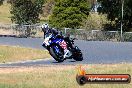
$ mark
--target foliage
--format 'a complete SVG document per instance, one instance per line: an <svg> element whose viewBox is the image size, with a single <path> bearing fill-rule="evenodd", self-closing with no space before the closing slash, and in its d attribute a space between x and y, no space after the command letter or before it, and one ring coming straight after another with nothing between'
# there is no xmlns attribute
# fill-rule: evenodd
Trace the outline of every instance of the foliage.
<svg viewBox="0 0 132 88"><path fill-rule="evenodd" d="M59 28L64 28L62 27L70 28L74 28L72 29L76 28L79 28L82 24L81 25L83 18L87 18L88 14L89 14L90 6L88 2L86 1L88 0L55 0L55 5L53 9L53 11L49 19L49 23L53 26Z"/></svg>
<svg viewBox="0 0 132 88"><path fill-rule="evenodd" d="M131 42L132 42L132 34L130 33L124 33L123 37L124 39L124 41Z"/></svg>
<svg viewBox="0 0 132 88"><path fill-rule="evenodd" d="M104 24L108 23L108 21L106 17L106 15L100 14L100 15L97 13L90 13L87 19L84 19L83 27L81 28L88 30L102 30L104 26Z"/></svg>
<svg viewBox="0 0 132 88"><path fill-rule="evenodd" d="M41 15L44 17L46 17L50 15L52 11L52 7L54 6L55 1L53 0L46 0L45 4L44 5L43 12L45 12Z"/></svg>
<svg viewBox="0 0 132 88"><path fill-rule="evenodd" d="M2 5L4 0L0 0L0 5Z"/></svg>
<svg viewBox="0 0 132 88"><path fill-rule="evenodd" d="M39 22L40 18L39 20L39 14L43 13L42 12L42 7L44 3L44 0L13 0L11 3L11 7L12 5L10 13L12 14L11 20L13 21L11 22L14 22L18 24L34 24L38 22Z"/></svg>
<svg viewBox="0 0 132 88"><path fill-rule="evenodd" d="M124 10L123 19L122 18L122 13L121 15L122 11L121 9L122 7L122 2L123 0L98 0L98 1L101 5L98 9L99 12L102 13L108 14L108 16L107 16L109 20L114 21L115 21L115 24L116 28L119 28L122 20L123 24L123 27L124 31L129 31L130 28L132 28L132 4L131 6L132 0L124 0Z"/></svg>

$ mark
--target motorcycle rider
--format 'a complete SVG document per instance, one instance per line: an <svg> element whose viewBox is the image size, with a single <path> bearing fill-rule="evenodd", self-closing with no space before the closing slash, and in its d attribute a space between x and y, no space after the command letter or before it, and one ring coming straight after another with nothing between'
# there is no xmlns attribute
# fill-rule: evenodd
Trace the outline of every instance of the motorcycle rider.
<svg viewBox="0 0 132 88"><path fill-rule="evenodd" d="M60 38L64 38L64 40L68 41L69 38L66 38L66 39L62 36L62 32L57 30L58 29L53 28L49 28L48 24L44 24L43 26L42 24L42 29L44 33L44 41L42 45L44 47L46 47L44 43L46 43L48 46L49 42L48 44L50 37L49 38L50 34L52 34L57 37ZM67 56L71 55L70 51L66 48L64 50L64 58L69 57Z"/></svg>
<svg viewBox="0 0 132 88"><path fill-rule="evenodd" d="M47 23L45 25L44 23L41 27L44 34L44 40L48 35L49 27Z"/></svg>
<svg viewBox="0 0 132 88"><path fill-rule="evenodd" d="M51 34L55 36L58 36L58 30L54 28L49 28L48 24L46 24L48 23L44 24L41 26L42 30L44 33L44 41L42 45L44 47L45 47L45 43L44 45L45 42L47 46L48 44L48 42Z"/></svg>

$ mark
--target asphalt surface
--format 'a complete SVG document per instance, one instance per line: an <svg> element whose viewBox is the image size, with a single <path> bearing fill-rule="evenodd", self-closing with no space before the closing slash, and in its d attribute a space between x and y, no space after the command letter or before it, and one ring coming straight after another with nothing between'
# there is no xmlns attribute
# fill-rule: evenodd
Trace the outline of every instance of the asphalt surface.
<svg viewBox="0 0 132 88"><path fill-rule="evenodd" d="M83 61L78 61L80 62L75 61L72 59L65 60L65 61L61 63L57 63L53 58L51 59L44 60L30 61L20 62L10 63L0 64L0 67L9 66L31 66L52 65L67 65L84 64L106 64L117 63L132 62L132 42L118 42L100 41L90 41L76 40L75 43L82 51L84 59ZM44 49L41 45L42 45L43 39L37 38L22 38L4 37L0 37L0 45L5 45L18 46L27 47L31 48Z"/></svg>

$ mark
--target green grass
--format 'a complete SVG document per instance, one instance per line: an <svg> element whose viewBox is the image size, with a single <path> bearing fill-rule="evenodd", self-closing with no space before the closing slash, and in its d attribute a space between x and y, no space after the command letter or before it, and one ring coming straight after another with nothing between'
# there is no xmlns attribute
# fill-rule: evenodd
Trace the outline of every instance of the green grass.
<svg viewBox="0 0 132 88"><path fill-rule="evenodd" d="M36 88L132 88L132 83L128 84L86 84L83 86L78 85L76 81L76 77L77 71L76 66L61 66L57 65L59 66L55 66L37 67L31 67L25 68L27 67L17 68L0 68L0 88ZM107 64L101 65L96 65L92 64L94 65L83 65L83 67L85 67L88 74L94 73L94 74L98 73L102 74L106 73L109 74L113 73L114 74L128 74L132 75L132 64L121 64L105 65Z"/></svg>
<svg viewBox="0 0 132 88"><path fill-rule="evenodd" d="M10 62L19 61L30 60L41 59L48 58L51 56L47 53L49 52L45 50L32 49L30 48L24 48L16 46L0 46L0 63Z"/></svg>

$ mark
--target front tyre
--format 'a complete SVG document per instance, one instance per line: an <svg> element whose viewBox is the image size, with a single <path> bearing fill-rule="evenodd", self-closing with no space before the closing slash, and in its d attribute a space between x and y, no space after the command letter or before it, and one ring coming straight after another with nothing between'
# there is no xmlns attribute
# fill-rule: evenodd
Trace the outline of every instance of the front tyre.
<svg viewBox="0 0 132 88"><path fill-rule="evenodd" d="M65 60L63 56L64 55L64 51L63 50L59 45L55 44L56 45L52 45L49 50L50 55L57 61L59 62L63 62Z"/></svg>

